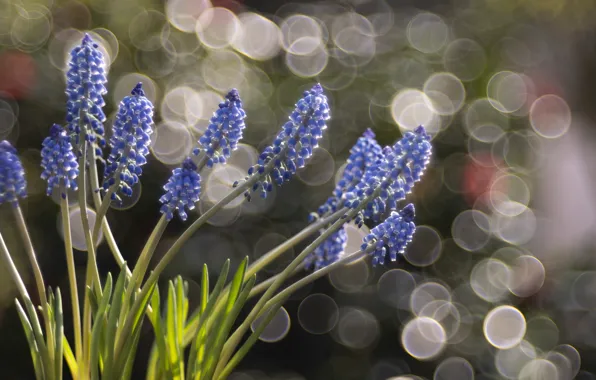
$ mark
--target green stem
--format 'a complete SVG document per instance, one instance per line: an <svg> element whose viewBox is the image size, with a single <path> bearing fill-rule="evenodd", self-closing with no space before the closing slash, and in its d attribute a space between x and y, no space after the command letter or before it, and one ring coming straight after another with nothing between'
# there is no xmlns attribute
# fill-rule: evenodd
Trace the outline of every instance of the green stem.
<svg viewBox="0 0 596 380"><path fill-rule="evenodd" d="M47 298L43 276L38 263L32 242L24 218L22 211L18 204L14 207L12 207L15 218L17 222L17 226L22 239L24 243L26 252L28 256L34 275L41 304L44 310L44 318L47 318L46 311Z"/></svg>
<svg viewBox="0 0 596 380"><path fill-rule="evenodd" d="M318 230L327 225L334 222L345 214L347 209L343 208L328 216L320 219L308 226L288 240L266 253L248 267L244 279L245 281L253 275L257 273L272 262L282 254L291 248L298 244ZM191 317L189 325L187 327L187 332L184 337L184 346L188 345L192 340L196 334L196 329L198 328L199 318L195 318ZM275 276L260 284L256 285L248 297L250 297L263 291L265 287L270 285L274 280ZM229 290L229 285L222 293L218 300L214 310L219 311L223 306Z"/></svg>
<svg viewBox="0 0 596 380"><path fill-rule="evenodd" d="M323 268L312 273L289 286L268 301L265 305L262 310L268 312L266 319L259 326L237 352L223 369L222 368L225 362L220 361L214 379L224 380L246 355L250 349L256 342L264 329L288 298L295 292L306 285L326 275L332 271L352 261L362 255L368 253L370 249L363 251L361 250L346 256L339 260ZM257 290L256 286L253 291Z"/></svg>
<svg viewBox="0 0 596 380"><path fill-rule="evenodd" d="M43 338L43 335L37 314L34 308L25 285L14 263L3 238L0 233L0 253L8 266L8 270L14 281L20 295L23 300L28 312L31 324L35 337L36 342L39 346L39 350L44 369L44 373L49 374L53 373L49 358L48 350Z"/></svg>
<svg viewBox="0 0 596 380"><path fill-rule="evenodd" d="M225 205L229 203L249 188L260 179L260 176L254 176L236 188L225 197L199 217L176 241L161 259L144 284L138 297L137 297L126 318L122 331L130 331L133 323L133 317L140 309L142 300L146 297L152 288L152 284L156 283L160 275L183 245L194 233L202 225L212 216ZM115 356L118 356L124 343L122 336L117 341L115 352Z"/></svg>
<svg viewBox="0 0 596 380"><path fill-rule="evenodd" d="M120 311L119 324L122 326L127 315L128 309L133 292L135 292L140 288L147 269L154 252L168 224L168 221L164 215L162 215L147 241L135 265L128 285L124 294L124 302ZM118 338L129 333L125 330L120 330L118 333ZM116 342L120 341L116 338Z"/></svg>
<svg viewBox="0 0 596 380"><path fill-rule="evenodd" d="M12 207L17 224L18 229L25 246L25 249L29 259L33 272L36 283L41 306L42 315L43 315L47 339L47 343L48 347L54 347L55 339L61 339L61 337L54 337L54 332L51 326L51 322L48 307L48 301L43 276L37 260L35 251L30 237L22 211L17 202L16 207ZM49 350L48 355L49 353L50 362L54 364L54 350Z"/></svg>
<svg viewBox="0 0 596 380"><path fill-rule="evenodd" d="M307 257L311 253L332 234L336 232L345 222L344 216L334 223L327 229L304 250L279 274L277 278L258 301L244 321L232 335L226 343L223 349L220 357L220 361L227 362L232 353L252 323L257 317L266 303L294 270L297 267L302 264ZM358 207L349 211L345 215L346 219L350 220L372 200L376 198L380 194L381 188L379 187L368 197L362 201Z"/></svg>
<svg viewBox="0 0 596 380"><path fill-rule="evenodd" d="M101 225L104 233L104 237L106 240L114 258L120 268L126 263L119 249L107 220L108 219L103 217L101 221L97 220L94 229ZM96 159L95 151L93 149L90 153L92 158L92 165L90 165L90 178L91 184L94 190L99 189L99 180L97 170L95 163ZM102 203L103 203L99 192L93 191L93 198L96 209L101 209ZM130 277L131 273L129 268L126 266L127 276ZM98 233L100 232L95 233L94 231L93 237L95 243Z"/></svg>
<svg viewBox="0 0 596 380"><path fill-rule="evenodd" d="M75 354L78 362L82 361L82 340L81 325L80 308L76 275L76 271L74 259L74 254L72 244L71 228L68 204L68 196L65 191L60 203L65 250L71 297L71 301L73 320L73 326L75 338Z"/></svg>

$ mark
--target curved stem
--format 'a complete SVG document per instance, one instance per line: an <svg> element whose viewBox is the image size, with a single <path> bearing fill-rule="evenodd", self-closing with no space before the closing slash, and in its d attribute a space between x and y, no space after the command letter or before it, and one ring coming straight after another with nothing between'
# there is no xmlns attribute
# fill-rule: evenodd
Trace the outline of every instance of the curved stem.
<svg viewBox="0 0 596 380"><path fill-rule="evenodd" d="M267 317L231 359L223 368L225 362L219 362L214 379L225 379L244 357L257 340L264 329L288 298L296 291L308 284L324 276L334 270L348 263L369 252L371 249L364 251L360 250L352 254L348 255L337 261L319 270L312 273L289 286L268 301L263 308L261 313L258 317L265 311L268 311ZM256 286L251 293L252 294L257 288Z"/></svg>
<svg viewBox="0 0 596 380"><path fill-rule="evenodd" d="M101 221L101 226L103 230L105 238L115 260L120 268L125 265L125 261L119 249L107 220L107 218L103 218ZM91 152L92 161L93 165L90 165L90 178L91 184L94 190L99 189L99 180L97 170L95 163L96 157L95 152L93 149ZM93 191L93 198L96 209L101 209L102 204L102 200L99 192ZM94 242L99 234L94 231L93 239ZM127 276L130 277L131 273L130 269L126 267ZM99 226L100 221L96 220L95 228Z"/></svg>
<svg viewBox="0 0 596 380"><path fill-rule="evenodd" d="M228 360L234 350L252 323L260 313L266 302L272 297L275 292L283 283L296 267L302 263L307 256L311 253L332 234L338 230L345 222L345 219L350 220L372 200L379 196L381 188L379 187L368 197L362 201L358 207L349 211L340 219L335 222L327 229L304 250L279 274L277 278L262 296L241 325L237 329L228 340L225 344L219 359L224 363Z"/></svg>
<svg viewBox="0 0 596 380"><path fill-rule="evenodd" d="M130 331L132 326L133 320L132 316L140 309L142 300L147 296L154 283L156 283L160 275L184 244L194 233L201 226L212 216L225 205L229 203L248 189L259 180L260 176L253 176L236 188L225 197L199 217L192 225L188 227L161 259L147 280L142 286L140 294L136 299L127 316L122 331ZM115 356L119 354L125 341L121 335L116 341Z"/></svg>
<svg viewBox="0 0 596 380"><path fill-rule="evenodd" d="M75 353L78 363L82 358L82 340L81 327L80 308L76 276L76 272L72 242L70 219L68 205L68 197L65 191L60 203L65 249L71 297L71 301L73 320L73 326L75 338Z"/></svg>
<svg viewBox="0 0 596 380"><path fill-rule="evenodd" d="M51 322L48 307L48 301L43 276L37 260L35 251L30 237L22 211L17 202L16 207L12 207L17 223L18 230L24 243L26 252L32 268L37 288L40 301L42 314L44 319L45 328L47 337L47 343L48 347L53 347L57 339L61 339L61 337L54 337L54 332L51 326ZM54 364L54 350L49 350L48 353L50 358L50 362Z"/></svg>
<svg viewBox="0 0 596 380"><path fill-rule="evenodd" d="M318 230L342 217L347 212L347 208L343 208L326 217L320 219L308 226L288 240L266 253L248 267L244 277L244 281L264 268L289 249L298 244ZM187 327L188 332L184 335L183 340L185 346L189 344L195 335L199 322L199 318L190 317L190 322ZM251 297L264 291L266 287L271 285L277 276L274 276L260 284L256 285L249 295ZM220 310L223 306L229 291L229 285L222 292L214 308L214 313ZM298 273L303 268L298 268L292 274Z"/></svg>
<svg viewBox="0 0 596 380"><path fill-rule="evenodd" d="M44 310L46 310L47 298L43 276L38 263L32 242L24 218L22 211L18 204L14 207L12 207L15 218L17 222L17 226L25 247L34 275L41 304ZM46 314L43 318L47 318Z"/></svg>

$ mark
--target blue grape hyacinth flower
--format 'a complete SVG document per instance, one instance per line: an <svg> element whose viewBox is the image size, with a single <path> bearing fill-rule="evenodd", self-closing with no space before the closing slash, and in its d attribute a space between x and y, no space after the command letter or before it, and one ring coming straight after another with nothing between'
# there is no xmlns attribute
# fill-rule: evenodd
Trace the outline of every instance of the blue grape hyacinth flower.
<svg viewBox="0 0 596 380"><path fill-rule="evenodd" d="M247 179L254 175L261 177L252 187L253 192L261 188L261 197L266 198L268 192L272 191L274 183L279 186L292 177L298 169L304 167L307 161L312 156L314 148L318 147L318 142L327 126L326 121L330 119L329 104L320 84L316 84L312 89L303 93L303 97L296 103L294 111L289 115L289 121L285 123L271 145L265 148L257 160L257 164L249 169ZM250 200L250 192L246 191L244 195Z"/></svg>
<svg viewBox="0 0 596 380"><path fill-rule="evenodd" d="M74 141L78 146L82 125L90 127L85 134L87 141L94 144L97 154L101 157L101 149L105 146L103 122L107 119L102 109L105 105L103 95L107 93L105 85L107 84L104 56L89 35L85 34L80 45L73 48L70 54L69 68L66 75L66 84L67 106L66 120L68 129L74 137Z"/></svg>
<svg viewBox="0 0 596 380"><path fill-rule="evenodd" d="M200 146L193 150L193 155L205 154L207 158L207 166L211 167L216 163L225 163L235 149L242 136L245 125L244 121L246 114L242 106L242 102L236 89L232 89L227 94L224 101L219 104L219 108L214 113L210 120L210 123L205 133L200 138L198 142Z"/></svg>
<svg viewBox="0 0 596 380"><path fill-rule="evenodd" d="M342 228L330 235L325 241L315 248L315 250L305 259L304 264L305 269L309 269L314 267L314 270L318 270L331 264L340 259L341 256L344 252L347 242L347 234L344 228Z"/></svg>
<svg viewBox="0 0 596 380"><path fill-rule="evenodd" d="M371 129L367 129L350 150L349 156L341 178L338 182L332 194L323 205L321 205L317 211L310 216L311 221L318 216L322 216L331 212L335 212L342 204L341 199L346 192L353 191L355 187L361 180L366 169L383 157L383 150L375 139L375 134Z"/></svg>
<svg viewBox="0 0 596 380"><path fill-rule="evenodd" d="M180 167L173 170L172 175L164 187L166 193L160 198L161 206L160 212L165 215L168 221L173 218L176 211L182 221L186 221L188 216L186 210L193 210L195 207L195 203L199 201L200 191L200 175L196 172L197 166L190 158L186 158Z"/></svg>
<svg viewBox="0 0 596 380"><path fill-rule="evenodd" d="M52 193L54 188L60 188L62 197L65 197L65 191L68 189L77 190L77 179L79 172L79 165L71 143L71 139L65 130L59 124L53 124L50 130L50 135L43 140L41 154L41 166L43 170L41 174L41 178L47 181L47 188L46 192L49 197Z"/></svg>
<svg viewBox="0 0 596 380"><path fill-rule="evenodd" d="M363 239L362 250L367 250L372 248L371 254L373 258L372 263L373 266L379 265L384 265L387 252L391 261L396 261L398 254L403 254L409 242L411 242L416 229L414 222L415 210L413 204L409 204L398 212L393 211L389 217L385 219L382 223L372 229L370 234Z"/></svg>
<svg viewBox="0 0 596 380"><path fill-rule="evenodd" d="M16 150L8 141L4 140L0 142L0 204L7 202L17 206L18 204L18 198L23 198L27 196L25 173L21 162L16 153Z"/></svg>
<svg viewBox="0 0 596 380"><path fill-rule="evenodd" d="M361 182L357 184L353 191L346 193L344 197L344 206L354 209L358 207L362 201L373 195L375 191L380 190L379 196L369 201L356 218L356 224L361 225L364 219L368 219L377 224L387 212L396 210L398 202L404 199L414 185L421 177L429 162L432 151L429 136L421 125L412 132L406 132L402 138L390 148L384 149L384 157L380 159L365 172Z"/></svg>
<svg viewBox="0 0 596 380"><path fill-rule="evenodd" d="M138 182L142 172L142 167L147 161L146 157L149 153L150 137L152 133L153 115L153 104L145 95L140 82L132 89L131 96L126 96L120 103L117 115L113 124L112 135L109 141L111 152L106 161L103 188L105 192L117 182L115 177L119 170L118 191L112 193L111 200L120 200L119 192L127 196L132 196L132 186Z"/></svg>
<svg viewBox="0 0 596 380"><path fill-rule="evenodd" d="M379 160L383 154L382 149L375 139L375 134L368 128L350 150L350 156L349 156L341 178L338 182L332 194L323 205L320 206L317 212L313 213L309 216L309 220L313 221L318 218L336 211L342 205L341 201L343 196L346 192L352 191L360 181L366 169ZM307 269L311 268L314 263L314 269L317 270L338 260L344 250L347 240L347 236L343 226L341 229L330 236L327 240L317 247L313 253L305 260L304 264Z"/></svg>

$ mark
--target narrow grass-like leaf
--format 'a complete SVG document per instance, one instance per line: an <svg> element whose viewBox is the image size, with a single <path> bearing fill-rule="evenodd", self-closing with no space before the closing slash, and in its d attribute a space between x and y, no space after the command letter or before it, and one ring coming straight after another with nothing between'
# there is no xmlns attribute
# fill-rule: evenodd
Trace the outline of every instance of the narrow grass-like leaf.
<svg viewBox="0 0 596 380"><path fill-rule="evenodd" d="M103 333L104 324L103 322L108 309L112 292L112 278L110 273L108 273L101 300L94 317L91 340L90 361L89 363L92 379L100 379L99 372L100 344Z"/></svg>
<svg viewBox="0 0 596 380"><path fill-rule="evenodd" d="M53 303L52 311L53 311L55 347L54 357L55 363L54 362L55 379L63 379L63 340L64 332L63 315L62 302L60 289L56 288L55 295L52 295Z"/></svg>
<svg viewBox="0 0 596 380"><path fill-rule="evenodd" d="M150 321L153 327L155 336L154 347L153 347L148 365L147 379L159 379L162 372L169 372L169 361L165 360L166 356L166 346L164 334L164 329L161 316L160 296L159 291L156 286L155 292L154 290L151 301L151 311L148 315Z"/></svg>
<svg viewBox="0 0 596 380"><path fill-rule="evenodd" d="M224 263L218 279L203 313L200 316L196 332L196 336L191 346L189 361L189 365L193 365L193 373L191 378L195 378L200 364L204 360L205 350L206 326L212 311L224 287L229 272L230 262L228 258ZM190 322L189 322L186 327L189 328ZM206 271L206 266L204 268Z"/></svg>
<svg viewBox="0 0 596 380"><path fill-rule="evenodd" d="M105 358L104 371L104 376L109 379L118 373L113 372L114 354L116 335L118 327L118 320L123 299L123 295L126 284L126 264L124 264L115 285L112 297L111 304L108 315L108 322L105 331L105 347L107 352L104 353Z"/></svg>
<svg viewBox="0 0 596 380"><path fill-rule="evenodd" d="M45 379L44 374L43 367L41 362L38 347L34 335L33 330L28 318L19 301L17 300L15 301L18 314L21 320L26 337L29 344L31 354L35 373L37 379Z"/></svg>
<svg viewBox="0 0 596 380"><path fill-rule="evenodd" d="M23 301L32 327L33 333L39 352L41 359L42 367L43 365L44 374L49 374L53 372L50 370L51 366L48 353L41 327L37 313L33 304L29 298L24 298Z"/></svg>
<svg viewBox="0 0 596 380"><path fill-rule="evenodd" d="M63 354L71 373L71 376L75 379L78 373L78 365L75 358L71 347L65 335L63 335L61 339L62 340L63 350Z"/></svg>
<svg viewBox="0 0 596 380"><path fill-rule="evenodd" d="M201 283L201 289L200 302L199 306L193 315L201 316L205 313L209 299L209 279L208 268L206 264L203 264L202 278ZM194 343L198 340L196 338L192 343L187 362L187 368L186 379L193 379L195 371L197 359L197 345Z"/></svg>
<svg viewBox="0 0 596 380"><path fill-rule="evenodd" d="M125 339L121 350L115 359L115 365L113 368L113 374L118 375L122 374L126 365L127 365L128 360L134 360L134 354L137 348L138 340L137 334L140 334L142 326L143 319L149 303L152 297L152 294L155 290L156 286L155 282L148 290L145 297L140 300L139 309L132 316L132 332L127 335L128 339Z"/></svg>
<svg viewBox="0 0 596 380"><path fill-rule="evenodd" d="M225 363L219 364L219 360L222 349L232 327L248 298L251 291L256 281L256 274L249 278L241 292L238 296L234 305L230 312L227 314L222 327L217 337L213 348L210 353L211 355L207 363L207 367L209 372L207 378L211 378L213 373L215 373L215 375L224 368Z"/></svg>
<svg viewBox="0 0 596 380"><path fill-rule="evenodd" d="M177 335L176 337L178 346L180 346L183 353L184 349L182 346L183 335L185 323L188 315L189 302L188 299L188 284L183 280L181 276L179 276L175 279L176 295L177 319L178 323L177 330Z"/></svg>
<svg viewBox="0 0 596 380"><path fill-rule="evenodd" d="M179 326L177 308L177 301L176 290L173 282L170 281L168 285L168 295L165 322L166 320L167 353L167 357L169 361L171 370L170 377L173 379L179 379L182 375L182 361L183 361L178 342L178 335L179 337L178 328Z"/></svg>
<svg viewBox="0 0 596 380"><path fill-rule="evenodd" d="M272 320L283 303L286 299L282 299L279 303L272 305L264 319L249 337L227 364L224 363L225 367L223 369L213 380L224 380L246 355L250 349L256 342L264 330Z"/></svg>
<svg viewBox="0 0 596 380"><path fill-rule="evenodd" d="M125 380L129 380L131 377L133 367L139 340L140 338L141 329L139 325L139 327L131 338L132 346L123 370L120 379Z"/></svg>
<svg viewBox="0 0 596 380"><path fill-rule="evenodd" d="M233 309L241 289L248 261L248 257L246 257L240 264L231 282L226 304L224 309L219 311L213 316L214 320L213 329L209 332L206 347L206 356L200 364L205 363L202 369L202 375L205 379L209 379L215 369L214 367L215 355L219 355L217 343L221 338L223 341L222 334L224 333L227 317Z"/></svg>

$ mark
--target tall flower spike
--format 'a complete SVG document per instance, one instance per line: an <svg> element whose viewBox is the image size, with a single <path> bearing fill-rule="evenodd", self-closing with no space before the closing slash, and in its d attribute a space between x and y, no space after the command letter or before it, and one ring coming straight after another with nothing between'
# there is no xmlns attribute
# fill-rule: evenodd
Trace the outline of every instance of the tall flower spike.
<svg viewBox="0 0 596 380"><path fill-rule="evenodd" d="M186 158L183 162L181 167L174 169L170 178L164 188L167 192L159 199L162 204L160 212L166 215L167 220L171 220L174 216L174 212L178 212L179 217L184 222L188 217L186 210L194 210L196 201L198 202L200 194L200 175L196 172L197 167L191 158Z"/></svg>
<svg viewBox="0 0 596 380"><path fill-rule="evenodd" d="M279 186L292 177L298 169L304 167L307 160L312 156L314 148L318 147L318 142L327 126L326 122L330 117L327 98L323 93L323 88L318 84L303 93L303 97L296 103L295 109L289 117L289 121L285 123L272 144L261 153L255 165L249 169L247 179L253 175L261 176L260 180L251 187L253 192L261 188L261 197L266 198L268 192L272 191L274 182ZM250 200L250 192L246 191L244 195Z"/></svg>
<svg viewBox="0 0 596 380"><path fill-rule="evenodd" d="M413 204L409 204L398 212L393 211L389 217L383 222L372 229L370 234L363 239L362 250L366 250L372 248L371 254L373 258L372 261L373 266L379 265L384 265L388 249L391 262L396 260L398 254L403 254L408 244L412 239L416 228L414 222L415 210Z"/></svg>
<svg viewBox="0 0 596 380"><path fill-rule="evenodd" d="M44 139L42 144L41 157L42 157L41 166L43 169L41 176L42 179L47 180L47 188L46 192L49 197L54 188L62 188L62 195L64 198L66 189L77 189L77 179L79 172L78 162L71 143L71 139L63 128L57 124L53 124L50 130L50 135Z"/></svg>
<svg viewBox="0 0 596 380"><path fill-rule="evenodd" d="M224 101L219 104L219 108L214 113L210 120L210 123L205 133L200 138L198 142L200 146L193 150L193 155L199 155L202 151L207 156L207 166L211 167L216 163L225 163L232 153L236 148L239 141L242 137L243 130L245 126L244 120L246 116L237 89L232 89L227 94Z"/></svg>
<svg viewBox="0 0 596 380"><path fill-rule="evenodd" d="M4 140L0 142L0 204L7 202L17 205L18 199L26 197L26 183L24 170L21 162L16 154L16 150L8 141Z"/></svg>
<svg viewBox="0 0 596 380"><path fill-rule="evenodd" d="M337 211L341 203L342 196L347 192L351 192L360 181L366 169L382 157L382 149L374 138L375 134L368 128L351 149L342 177L338 182L332 194L323 205L321 205L316 213L313 213L309 216L310 222L321 216ZM343 227L332 235L324 242L316 248L314 252L305 259L304 266L308 269L314 265L315 271L334 262L339 259L345 248L347 240L347 236Z"/></svg>
<svg viewBox="0 0 596 380"><path fill-rule="evenodd" d="M398 201L405 199L406 194L410 192L415 182L419 181L430 160L431 152L430 136L425 131L423 127L419 127L413 132L406 132L402 139L397 142L391 149L384 149L385 156L372 165L365 173L361 181L354 190L345 194L344 201L345 207L356 208L366 198L372 195L377 189L381 190L380 195L366 205L356 219L357 224L362 225L363 219L370 219L377 224L386 212L396 210Z"/></svg>
<svg viewBox="0 0 596 380"><path fill-rule="evenodd" d="M350 155L348 158L342 177L338 182L332 194L324 204L320 206L316 214L311 214L311 221L318 216L322 216L331 212L335 212L341 204L341 198L347 192L353 191L355 187L361 180L365 170L373 164L383 156L382 149L375 139L375 134L371 129L367 129L350 150Z"/></svg>
<svg viewBox="0 0 596 380"><path fill-rule="evenodd" d="M112 194L112 200L120 200L119 191L127 196L132 196L132 186L137 183L142 172L142 167L147 161L146 157L149 153L150 137L152 132L153 116L153 105L150 100L146 98L140 82L132 89L131 96L126 96L120 103L118 112L112 128L112 135L109 141L111 152L106 161L103 188L105 192L116 183L115 173L120 169L118 190Z"/></svg>
<svg viewBox="0 0 596 380"><path fill-rule="evenodd" d="M347 241L347 234L344 228L342 228L329 236L329 238L319 245L314 251L314 252L305 259L304 264L305 268L308 269L314 267L314 271L327 266L338 260L344 252Z"/></svg>
<svg viewBox="0 0 596 380"><path fill-rule="evenodd" d="M68 129L74 136L74 141L78 145L82 125L90 127L86 132L86 140L94 144L97 154L101 157L101 149L105 144L103 122L107 119L101 108L105 106L103 95L107 93L105 86L107 82L106 78L104 57L89 35L85 34L80 45L73 48L70 54L69 68L66 75L67 112L66 117Z"/></svg>

